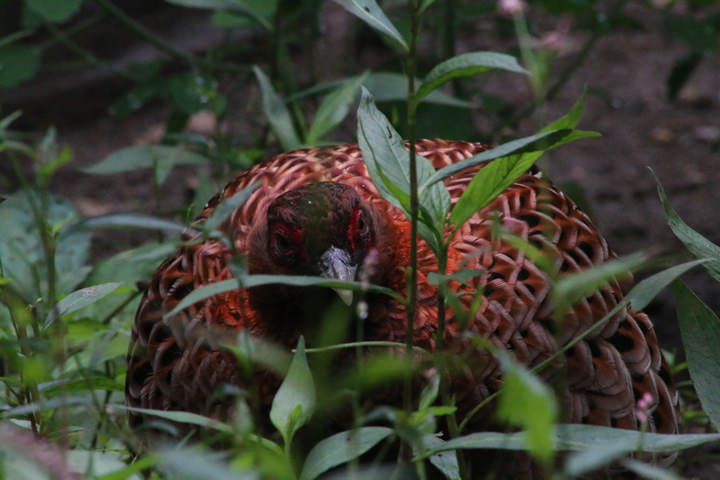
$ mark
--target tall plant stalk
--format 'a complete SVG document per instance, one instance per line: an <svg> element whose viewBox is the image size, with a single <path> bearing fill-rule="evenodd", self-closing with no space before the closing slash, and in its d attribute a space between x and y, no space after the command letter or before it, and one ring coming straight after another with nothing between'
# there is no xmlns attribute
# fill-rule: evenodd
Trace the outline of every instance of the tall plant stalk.
<svg viewBox="0 0 720 480"><path fill-rule="evenodd" d="M408 293L406 336L406 353L409 361L412 354L414 335L414 320L417 308L417 261L418 225L419 207L416 156L416 114L414 106L415 102L416 52L417 37L419 26L419 17L416 0L409 0L408 6L411 25L409 49L406 61L406 74L408 79L407 110L407 121L409 148L410 202L410 254L409 269L407 277ZM409 413L412 409L411 376L407 374L404 385L404 408Z"/></svg>

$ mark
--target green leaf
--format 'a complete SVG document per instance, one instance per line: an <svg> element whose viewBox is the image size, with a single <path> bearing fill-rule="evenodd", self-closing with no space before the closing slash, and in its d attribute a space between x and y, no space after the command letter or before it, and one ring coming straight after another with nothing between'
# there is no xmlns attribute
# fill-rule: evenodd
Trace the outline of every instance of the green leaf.
<svg viewBox="0 0 720 480"><path fill-rule="evenodd" d="M422 0L422 1L418 10L418 15L422 14L423 12L433 4L434 4L436 0Z"/></svg>
<svg viewBox="0 0 720 480"><path fill-rule="evenodd" d="M396 45L405 53L410 50L405 40L400 33L387 17L375 0L333 0L337 3L362 20L375 30L391 38Z"/></svg>
<svg viewBox="0 0 720 480"><path fill-rule="evenodd" d="M57 311L60 316L74 312L83 308L97 301L115 291L122 283L112 282L84 288L71 293L57 303Z"/></svg>
<svg viewBox="0 0 720 480"><path fill-rule="evenodd" d="M584 89L580 96L571 109L567 114L556 120L545 127L538 133L541 133L556 130L560 130L567 129L574 130L581 119L583 113L586 93L586 89Z"/></svg>
<svg viewBox="0 0 720 480"><path fill-rule="evenodd" d="M240 472L231 467L221 454L214 452L185 448L175 448L162 451L155 454L160 468L166 472L166 478L180 478L184 480L259 480L258 474L251 472ZM272 462L276 459L268 459Z"/></svg>
<svg viewBox="0 0 720 480"><path fill-rule="evenodd" d="M12 278L13 282L10 286L18 292L27 304L35 304L39 298L48 300L47 283L47 269L41 236L38 230L37 221L33 213L33 206L37 208L48 229L56 232L55 247L56 290L58 296L69 293L81 283L89 271L87 263L90 247L90 235L75 228L79 215L70 202L47 193L25 190L20 190L7 197L0 205L1 232L0 237L0 261L4 277ZM54 305L54 301L35 305L42 319Z"/></svg>
<svg viewBox="0 0 720 480"><path fill-rule="evenodd" d="M361 86L369 74L367 72L362 75L350 78L343 84L325 97L319 107L314 120L307 137L307 144L314 144L335 128L348 114L351 105L355 100Z"/></svg>
<svg viewBox="0 0 720 480"><path fill-rule="evenodd" d="M409 218L409 200L411 188L409 155L399 135L384 115L375 106L372 96L364 87L358 113L358 140L366 166L374 184L382 196L392 204L402 209ZM444 222L450 207L450 196L444 185L438 183L427 188L419 193L420 214L419 219L424 228L418 229L421 235L435 250L439 252ZM425 182L435 174L435 170L429 160L416 154L417 181L419 185Z"/></svg>
<svg viewBox="0 0 720 480"><path fill-rule="evenodd" d="M493 52L468 52L448 59L439 64L432 69L416 92L415 105L433 91L443 84L455 78L462 78L497 69L527 74L526 70L519 65L515 57L509 55Z"/></svg>
<svg viewBox="0 0 720 480"><path fill-rule="evenodd" d="M623 441L616 442L606 445L593 447L568 456L565 463L564 472L569 478L578 478L604 467L634 450L636 444L630 438Z"/></svg>
<svg viewBox="0 0 720 480"><path fill-rule="evenodd" d="M447 178L463 170L494 159L506 156L513 153L530 152L542 150L537 142L547 139L560 139L570 134L571 130L561 130L557 131L548 131L508 142L498 146L490 150L484 151L469 158L440 169L433 175L422 183L420 189L422 191Z"/></svg>
<svg viewBox="0 0 720 480"><path fill-rule="evenodd" d="M286 447L290 445L295 432L309 421L314 412L316 404L316 396L313 378L306 359L304 339L301 335L287 374L283 382L274 397L270 413L270 420L283 437Z"/></svg>
<svg viewBox="0 0 720 480"><path fill-rule="evenodd" d="M709 259L699 259L668 268L649 277L636 284L626 296L626 300L630 302L632 308L637 311L643 310L659 293L662 290L677 278L693 267L705 263Z"/></svg>
<svg viewBox="0 0 720 480"><path fill-rule="evenodd" d="M720 440L720 434L660 434L630 430L589 425L575 424L561 424L556 426L553 438L556 451L581 451L620 443L633 445L631 451L655 452L656 453L677 451ZM512 433L484 432L466 435L447 441L443 445L425 450L414 459L416 461L442 451L447 451L457 449L484 449L523 450L527 449L524 439L524 432Z"/></svg>
<svg viewBox="0 0 720 480"><path fill-rule="evenodd" d="M655 178L657 185L658 195L664 210L665 216L671 229L675 235L696 258L710 258L709 262L705 263L705 267L713 278L720 281L720 247L709 240L705 237L688 226L678 215L669 203L663 187L652 169L651 172Z"/></svg>
<svg viewBox="0 0 720 480"><path fill-rule="evenodd" d="M0 47L0 88L8 88L16 86L25 81L31 78L39 71L41 64L41 49L38 47L13 44Z"/></svg>
<svg viewBox="0 0 720 480"><path fill-rule="evenodd" d="M28 7L33 11L45 19L52 22L62 22L68 19L77 12L83 0L25 0Z"/></svg>
<svg viewBox="0 0 720 480"><path fill-rule="evenodd" d="M191 164L201 165L210 163L208 158L183 148L163 145L145 145L129 147L113 152L97 164L82 169L85 173L94 174L110 174L144 168L155 168L167 172L159 179L163 181L167 173L174 165Z"/></svg>
<svg viewBox="0 0 720 480"><path fill-rule="evenodd" d="M510 359L509 355L502 354L500 359L504 372L504 381L502 386L497 414L499 419L524 429L524 438L529 450L532 455L545 465L550 464L554 452L552 436L557 415L557 403L551 390L535 375L516 362Z"/></svg>
<svg viewBox="0 0 720 480"><path fill-rule="evenodd" d="M173 422L199 426L204 428L208 428L228 433L232 432L232 428L227 424L214 419L190 412L184 411L173 411L132 407L115 404L111 408L149 415Z"/></svg>
<svg viewBox="0 0 720 480"><path fill-rule="evenodd" d="M507 156L494 160L477 172L453 208L450 217L450 222L455 224L456 229L460 228L471 216L486 206L527 171L544 152L532 152L523 154Z"/></svg>
<svg viewBox="0 0 720 480"><path fill-rule="evenodd" d="M562 276L554 286L551 295L556 306L556 312L559 318L579 300L592 294L614 279L638 268L647 261L647 257L643 254L638 253L619 259L611 260L582 271Z"/></svg>
<svg viewBox="0 0 720 480"><path fill-rule="evenodd" d="M262 95L262 109L268 120L274 134L281 145L286 150L293 150L301 147L301 142L294 125L290 114L283 101L274 89L269 79L259 67L253 65L253 70L259 83Z"/></svg>
<svg viewBox="0 0 720 480"><path fill-rule="evenodd" d="M235 12L240 12L255 20L269 31L273 31L272 18L277 7L277 0L166 0L167 2L182 6L194 8L204 8L229 10Z"/></svg>
<svg viewBox="0 0 720 480"><path fill-rule="evenodd" d="M303 276L255 274L246 276L241 279L242 288L250 288L263 285L274 284L281 284L302 287L323 287L337 289L344 289L356 291L364 291L384 294L399 300L403 300L395 291L386 287L375 285L366 285L357 281L340 281L323 277ZM241 288L237 279L228 279L205 285L195 289L180 302L169 312L165 314L166 318L175 315L188 306L215 295Z"/></svg>
<svg viewBox="0 0 720 480"><path fill-rule="evenodd" d="M455 451L442 451L429 457L431 464L441 471L444 476L447 480L461 480L457 458ZM433 434L423 435L421 440L422 448L426 449L440 448L446 442ZM418 452L413 449L413 453L417 454Z"/></svg>
<svg viewBox="0 0 720 480"><path fill-rule="evenodd" d="M215 209L212 214L202 226L206 230L211 231L220 227L232 213L245 203L250 196L260 185L257 182L247 186L232 196L223 200Z"/></svg>
<svg viewBox="0 0 720 480"><path fill-rule="evenodd" d="M720 425L720 377L717 373L720 369L720 352L718 348L720 340L720 321L714 312L705 305L683 282L678 280L673 283L672 288L675 299L679 325L682 339L687 358L688 368L695 388L704 410L717 429Z"/></svg>
<svg viewBox="0 0 720 480"><path fill-rule="evenodd" d="M393 433L391 428L383 427L374 427L370 426L342 432L331 436L317 443L312 449L307 456L300 475L300 480L313 480L329 470L356 458L365 453Z"/></svg>
<svg viewBox="0 0 720 480"><path fill-rule="evenodd" d="M629 458L624 460L622 463L623 466L640 477L655 480L682 480L685 478L670 470Z"/></svg>
<svg viewBox="0 0 720 480"><path fill-rule="evenodd" d="M107 215L89 218L75 225L74 229L80 230L103 229L150 229L174 231L180 233L188 232L189 228L185 225L157 217L139 214L111 214Z"/></svg>

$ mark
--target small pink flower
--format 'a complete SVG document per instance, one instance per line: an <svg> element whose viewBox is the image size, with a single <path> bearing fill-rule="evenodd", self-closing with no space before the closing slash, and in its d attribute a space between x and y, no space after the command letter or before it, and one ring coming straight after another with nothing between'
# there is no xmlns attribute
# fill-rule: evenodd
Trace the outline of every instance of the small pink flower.
<svg viewBox="0 0 720 480"><path fill-rule="evenodd" d="M512 16L516 14L524 13L527 9L527 4L522 0L499 0L497 7L498 11L501 15Z"/></svg>
<svg viewBox="0 0 720 480"><path fill-rule="evenodd" d="M648 421L650 410L651 405L653 401L653 397L649 392L645 392L640 399L638 399L635 413L637 418L641 423L645 423Z"/></svg>

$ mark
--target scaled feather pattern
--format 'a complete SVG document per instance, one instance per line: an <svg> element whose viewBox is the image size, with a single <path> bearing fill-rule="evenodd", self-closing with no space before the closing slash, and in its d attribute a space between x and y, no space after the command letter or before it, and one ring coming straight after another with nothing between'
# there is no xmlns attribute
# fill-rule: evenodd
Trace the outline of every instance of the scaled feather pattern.
<svg viewBox="0 0 720 480"><path fill-rule="evenodd" d="M372 262L371 281L405 294L410 225L404 214L380 196L369 177L358 145L306 148L279 155L237 176L206 206L197 222L207 219L222 200L255 183L260 185L222 227L232 240L234 249L213 238L182 247L158 268L138 308L128 359L126 402L131 407L190 411L216 417L227 416L231 402L216 392L223 385L243 386L246 378L233 355L213 340L212 331L235 332L244 330L288 348L293 347L306 327L310 296L321 302L334 298L279 285L234 290L201 301L169 318L164 318L188 293L205 284L233 278L229 262L237 253L247 258L249 272L325 276L352 280L365 263ZM500 362L469 340L464 330L482 337L530 367L544 361L611 311L623 299L625 285L614 280L580 301L558 322L550 298L550 275L497 233L498 228L532 244L551 260L552 274L562 276L595 266L616 257L588 217L561 191L540 175L529 171L463 225L449 242L448 274L471 268L479 273L466 284L450 282L455 292L483 290L484 297L474 316L463 327L449 309L444 348L472 360L453 375L450 387L461 411L467 412L502 386ZM565 408L563 421L635 429L641 427L636 410L638 399L649 398L648 430L670 434L677 431L676 393L649 317L626 306L596 331L565 352L541 375L551 381L554 375L563 378L558 389ZM438 328L436 289L426 278L439 267L433 252L424 241L420 241L418 254L419 298L413 333L416 345L434 352ZM369 295L364 340L405 341L406 317L404 305L384 295ZM438 140L418 140L416 153L429 159L437 170L488 149L479 143ZM444 181L454 204L481 166L459 172ZM259 372L256 395L268 406L280 382L274 374ZM142 413L130 412L131 425L139 426L146 418ZM472 295L458 297L469 310Z"/></svg>

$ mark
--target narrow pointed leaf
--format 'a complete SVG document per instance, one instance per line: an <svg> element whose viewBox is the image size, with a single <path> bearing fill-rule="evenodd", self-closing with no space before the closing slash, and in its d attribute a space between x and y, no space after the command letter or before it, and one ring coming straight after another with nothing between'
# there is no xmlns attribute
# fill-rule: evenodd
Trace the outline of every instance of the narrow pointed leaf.
<svg viewBox="0 0 720 480"><path fill-rule="evenodd" d="M582 93L569 112L565 115L551 123L542 129L539 133L555 130L569 129L574 130L581 119L584 109L586 90L584 89Z"/></svg>
<svg viewBox="0 0 720 480"><path fill-rule="evenodd" d="M491 162L476 174L453 208L450 217L450 222L455 224L457 228L461 227L471 216L487 205L521 176L525 173L542 154L542 152L533 152L524 154L502 157Z"/></svg>
<svg viewBox="0 0 720 480"><path fill-rule="evenodd" d="M79 310L97 301L115 291L121 284L117 282L111 282L84 288L71 293L57 303L57 308L58 314L62 316Z"/></svg>
<svg viewBox="0 0 720 480"><path fill-rule="evenodd" d="M681 281L677 280L673 283L672 288L675 299L679 325L682 339L687 358L688 368L696 391L703 407L716 428L720 427L720 370L720 351L718 347L720 343L720 321L714 312L710 309Z"/></svg>
<svg viewBox="0 0 720 480"><path fill-rule="evenodd" d="M358 141L369 173L374 184L382 196L392 204L403 210L409 218L410 176L409 155L399 135L384 115L376 108L372 95L364 88L358 113ZM427 227L419 230L425 240L437 246L437 239L440 235L450 204L450 195L443 184L435 184L419 193L420 221ZM429 160L417 154L416 161L418 185L422 183L435 174L435 170ZM396 189L401 191L402 195L396 194Z"/></svg>
<svg viewBox="0 0 720 480"><path fill-rule="evenodd" d="M362 84L366 80L368 73L361 75L350 79L325 97L319 107L312 125L308 134L307 143L312 144L323 138L327 134L335 128L347 115L352 104L355 100Z"/></svg>
<svg viewBox="0 0 720 480"><path fill-rule="evenodd" d="M708 259L700 259L674 266L653 275L637 283L626 296L626 300L630 302L632 308L638 311L643 310L662 290L673 282L677 278L692 268L708 261Z"/></svg>
<svg viewBox="0 0 720 480"><path fill-rule="evenodd" d="M269 79L259 67L253 65L253 70L258 80L262 95L262 109L267 118L273 132L282 147L286 150L293 150L301 147L301 142L294 126L290 113L282 100L274 89Z"/></svg>
<svg viewBox="0 0 720 480"><path fill-rule="evenodd" d="M321 287L378 293L390 296L399 300L403 298L393 290L379 285L366 285L358 281L342 281L330 279L324 277L302 276L258 274L242 277L242 288L250 288L263 285L276 284L281 284L302 287ZM169 317L175 315L188 306L213 296L240 288L238 280L233 278L212 283L196 288L181 300L165 317Z"/></svg>
<svg viewBox="0 0 720 480"><path fill-rule="evenodd" d="M313 480L329 470L354 459L365 453L393 433L391 428L383 427L363 427L355 430L346 431L331 436L317 443L307 456L300 475L300 480Z"/></svg>
<svg viewBox="0 0 720 480"><path fill-rule="evenodd" d="M296 431L308 422L313 415L316 404L316 397L315 388L311 372L308 365L304 348L304 340L301 336L286 377L274 397L270 413L270 420L282 435L286 445L290 444Z"/></svg>
<svg viewBox="0 0 720 480"><path fill-rule="evenodd" d="M381 33L391 38L400 48L404 52L408 52L409 48L404 38L387 17L375 0L333 0L337 3L369 25L371 27Z"/></svg>
<svg viewBox="0 0 720 480"><path fill-rule="evenodd" d="M214 230L220 227L234 211L243 205L254 191L260 186L257 182L247 186L232 196L223 200L215 209L210 217L203 225L203 229L210 230Z"/></svg>
<svg viewBox="0 0 720 480"><path fill-rule="evenodd" d="M202 164L208 164L209 160L204 156L183 148L164 145L145 145L124 148L113 152L98 163L81 170L90 174L110 174L144 168L157 168L159 163L162 169L169 170L173 165Z"/></svg>
<svg viewBox="0 0 720 480"><path fill-rule="evenodd" d="M687 225L678 215L668 201L665 191L656 175L651 168L651 172L656 179L658 195L664 210L665 216L671 229L675 235L686 247L692 254L698 258L709 258L710 260L704 265L712 277L720 282L720 247Z"/></svg>
<svg viewBox="0 0 720 480"><path fill-rule="evenodd" d="M557 418L557 403L551 390L534 374L513 360L508 355L502 354L500 359L504 372L504 382L501 391L497 414L498 418L516 426L524 429L524 439L532 455L546 465L551 461L554 450L553 439L554 425Z"/></svg>
<svg viewBox="0 0 720 480"><path fill-rule="evenodd" d="M417 91L415 100L417 104L426 96L443 84L455 78L469 77L477 74L497 69L526 74L529 73L519 65L515 57L495 52L468 52L448 59L434 67L427 76Z"/></svg>
<svg viewBox="0 0 720 480"><path fill-rule="evenodd" d="M164 219L140 214L109 214L109 215L94 217L87 219L73 226L73 229L81 230L100 229L125 229L130 228L149 229L175 231L181 233L188 231L188 227L178 223Z"/></svg>

